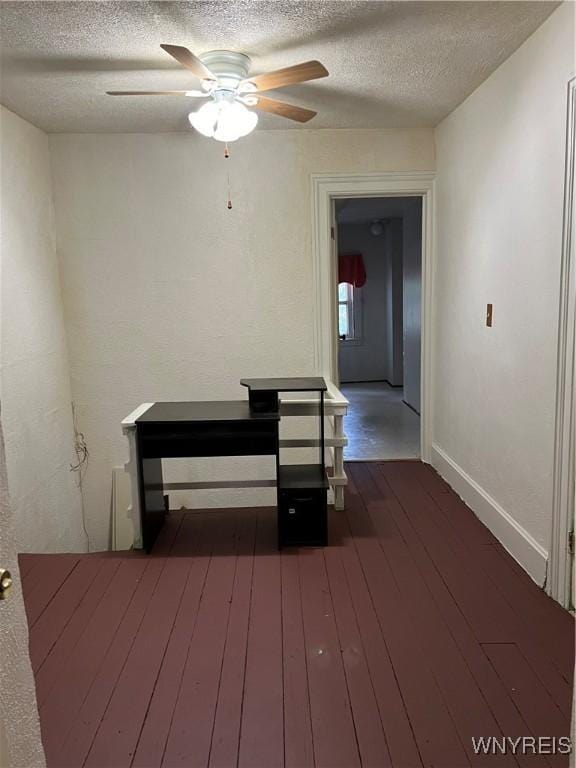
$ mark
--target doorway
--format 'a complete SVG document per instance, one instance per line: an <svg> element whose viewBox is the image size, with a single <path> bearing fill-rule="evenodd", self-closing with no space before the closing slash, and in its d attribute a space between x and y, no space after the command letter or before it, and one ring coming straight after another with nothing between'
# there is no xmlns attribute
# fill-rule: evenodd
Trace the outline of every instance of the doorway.
<svg viewBox="0 0 576 768"><path fill-rule="evenodd" d="M311 181L313 239L314 341L316 371L338 387L337 281L336 271L335 242L331 234L335 225L335 202L341 198L362 197L401 197L416 196L422 199L422 248L420 394L420 455L423 462L430 463L432 450L432 307L434 264L434 173L427 171L321 174L312 174Z"/></svg>
<svg viewBox="0 0 576 768"><path fill-rule="evenodd" d="M351 404L343 427L349 441L344 454L346 460L400 459L420 458L420 400L422 245L422 198L418 196L392 197L343 197L334 202L334 257L336 261L338 310L337 347L337 375L341 390Z"/></svg>

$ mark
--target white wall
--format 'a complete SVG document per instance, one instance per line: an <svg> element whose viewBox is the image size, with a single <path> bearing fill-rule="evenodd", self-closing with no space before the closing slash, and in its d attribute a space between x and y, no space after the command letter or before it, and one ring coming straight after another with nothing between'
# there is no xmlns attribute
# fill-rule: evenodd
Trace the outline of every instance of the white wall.
<svg viewBox="0 0 576 768"><path fill-rule="evenodd" d="M384 232L379 236L371 235L369 222L342 224L338 226L338 246L340 254L353 254L358 253L363 256L367 277L365 285L361 288L355 290L356 302L356 314L360 316L361 337L357 340L339 342L339 373L341 382L355 382L382 381L388 377L387 341L386 252Z"/></svg>
<svg viewBox="0 0 576 768"><path fill-rule="evenodd" d="M2 424L0 419L0 566L9 570L14 581L9 599L0 601L0 697L0 767L9 768L43 768L45 762L41 738L35 687L28 649L28 628L14 537L13 517L9 498Z"/></svg>
<svg viewBox="0 0 576 768"><path fill-rule="evenodd" d="M404 377L403 330L403 218L387 219L385 233L386 246L387 290L387 358L388 368L386 377L389 383L394 386L402 386Z"/></svg>
<svg viewBox="0 0 576 768"><path fill-rule="evenodd" d="M404 401L412 407L416 412L420 414L421 360L421 295L422 273L422 198L415 198L405 203L402 222L403 262L402 284L403 288L403 371Z"/></svg>
<svg viewBox="0 0 576 768"><path fill-rule="evenodd" d="M81 524L81 495L69 466L74 460L71 396L57 257L55 252L49 147L46 134L2 107L0 127L1 157L1 360L0 380L8 478L13 513L16 545L19 551L78 551L86 546Z"/></svg>
<svg viewBox="0 0 576 768"><path fill-rule="evenodd" d="M84 484L91 539L98 548L108 546L109 506L112 466L123 464L127 451L118 423L139 403L159 400L241 398L247 396L237 383L244 376L308 374L314 370L310 173L342 171L429 170L434 168L433 137L431 131L258 131L232 146L232 158L224 160L221 145L192 133L148 135L53 135L51 139L58 240L70 352L72 388L92 459ZM266 490L195 495L195 503L224 505L273 500ZM230 169L234 209L226 210L226 173Z"/></svg>
<svg viewBox="0 0 576 768"><path fill-rule="evenodd" d="M437 128L437 243L434 424L435 462L538 581L543 582L551 522L553 444L557 325L561 244L566 83L574 73L574 4L569 2L558 8L522 47ZM487 329L484 322L487 302L494 304L494 326Z"/></svg>

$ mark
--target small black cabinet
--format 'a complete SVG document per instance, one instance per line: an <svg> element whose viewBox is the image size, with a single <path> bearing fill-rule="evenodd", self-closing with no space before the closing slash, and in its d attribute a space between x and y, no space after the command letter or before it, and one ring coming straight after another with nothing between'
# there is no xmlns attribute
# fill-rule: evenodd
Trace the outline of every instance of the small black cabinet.
<svg viewBox="0 0 576 768"><path fill-rule="evenodd" d="M278 535L280 547L301 546L325 546L327 542L327 493L328 485L324 469L319 465L280 465L278 476Z"/></svg>
<svg viewBox="0 0 576 768"><path fill-rule="evenodd" d="M278 510L279 542L281 547L300 546L325 546L327 539L327 515L326 492L317 490L280 490L278 496Z"/></svg>

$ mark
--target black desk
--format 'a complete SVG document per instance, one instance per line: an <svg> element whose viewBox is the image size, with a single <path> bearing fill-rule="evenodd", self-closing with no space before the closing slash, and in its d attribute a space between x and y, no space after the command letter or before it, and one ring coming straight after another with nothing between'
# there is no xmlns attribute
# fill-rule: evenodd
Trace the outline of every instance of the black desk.
<svg viewBox="0 0 576 768"><path fill-rule="evenodd" d="M144 549L149 552L164 521L168 505L162 473L162 459L222 456L249 456L274 455L276 464L275 480L262 481L226 481L195 487L258 487L275 485L277 489L279 546L324 546L327 539L327 495L328 485L324 460L324 395L327 389L324 379L320 377L302 378L243 379L240 383L249 389L249 401L199 402L166 402L154 403L133 420L136 428L137 485L142 543ZM318 462L312 464L281 464L279 433L280 411L279 392L306 392L318 392L319 438L317 442L319 450Z"/></svg>
<svg viewBox="0 0 576 768"><path fill-rule="evenodd" d="M138 475L143 548L149 552L162 525L167 511L163 489L162 458L193 457L274 455L278 466L278 431L279 413L254 413L250 408L248 401L223 401L217 402L172 402L156 403L136 420L139 463Z"/></svg>

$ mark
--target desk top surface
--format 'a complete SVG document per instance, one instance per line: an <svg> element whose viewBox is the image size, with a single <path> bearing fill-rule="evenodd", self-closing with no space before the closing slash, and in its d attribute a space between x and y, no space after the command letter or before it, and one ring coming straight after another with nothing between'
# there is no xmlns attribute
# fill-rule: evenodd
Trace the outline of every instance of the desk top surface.
<svg viewBox="0 0 576 768"><path fill-rule="evenodd" d="M327 391L327 385L323 377L290 377L288 378L251 378L241 379L240 383L245 386L254 391L270 391L287 392L310 391Z"/></svg>
<svg viewBox="0 0 576 768"><path fill-rule="evenodd" d="M156 402L142 415L136 419L136 423L200 422L259 421L279 421L280 417L278 413L251 413L248 400L239 401L208 401L186 402Z"/></svg>

